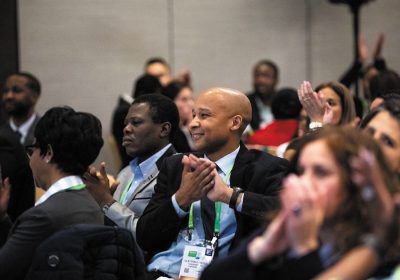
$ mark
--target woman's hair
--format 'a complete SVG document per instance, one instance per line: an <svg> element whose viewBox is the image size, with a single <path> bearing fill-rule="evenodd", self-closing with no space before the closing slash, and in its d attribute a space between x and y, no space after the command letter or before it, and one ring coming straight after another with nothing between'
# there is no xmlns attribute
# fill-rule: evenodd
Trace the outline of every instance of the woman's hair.
<svg viewBox="0 0 400 280"><path fill-rule="evenodd" d="M356 116L355 104L352 96L350 91L346 86L341 83L334 81L333 81L321 84L315 88L315 91L318 92L323 89L325 88L329 88L333 90L339 97L341 104L342 111L342 115L339 122L339 125L347 124L352 122Z"/></svg>
<svg viewBox="0 0 400 280"><path fill-rule="evenodd" d="M350 159L357 156L362 148L371 152L376 159L376 162L383 176L386 186L391 194L399 191L397 177L390 168L379 146L370 135L365 132L345 126L330 126L305 135L298 152L293 158L291 162L290 172L296 173L299 157L305 146L318 140L323 140L332 154L337 164L340 169L341 179L345 193L344 200L339 207L333 217L324 221L324 227L330 231L335 238L334 245L339 253L343 253L360 242L360 237L365 233L371 231L370 217L366 214L365 201L361 198L360 188L353 183L350 163Z"/></svg>
<svg viewBox="0 0 400 280"><path fill-rule="evenodd" d="M47 111L39 121L35 129L36 145L40 150L40 155L44 156L51 148L53 152L53 156L50 162L57 165L60 170L68 174L81 175L86 171L88 167L97 157L103 144L101 123L97 117L89 113L77 112L68 107L54 107Z"/></svg>
<svg viewBox="0 0 400 280"><path fill-rule="evenodd" d="M180 82L176 81L171 81L167 86L163 88L162 93L165 96L169 98L174 101L175 99L184 88L189 87L190 89L190 87Z"/></svg>
<svg viewBox="0 0 400 280"><path fill-rule="evenodd" d="M384 111L389 112L391 116L395 118L399 123L400 125L400 100L396 97L391 97L393 98L389 98L386 100L380 105L374 109L369 112L360 123L360 128L365 128L372 119L380 112Z"/></svg>

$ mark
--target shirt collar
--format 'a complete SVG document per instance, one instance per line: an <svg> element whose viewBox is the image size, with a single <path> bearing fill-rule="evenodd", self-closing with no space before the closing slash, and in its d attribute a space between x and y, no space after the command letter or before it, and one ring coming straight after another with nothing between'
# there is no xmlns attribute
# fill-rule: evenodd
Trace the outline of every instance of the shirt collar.
<svg viewBox="0 0 400 280"><path fill-rule="evenodd" d="M156 164L159 159L172 145L169 142L169 144L138 165L138 160L139 159L135 158L130 162L130 166L132 173L135 173L135 169L139 166L141 173L142 171L143 178L147 178L149 176L157 169L157 165Z"/></svg>
<svg viewBox="0 0 400 280"><path fill-rule="evenodd" d="M74 175L70 176L67 176L60 179L50 186L50 188L46 190L46 191L35 204L35 206L39 205L45 201L51 196L59 192L69 189L70 187L83 184L81 177Z"/></svg>
<svg viewBox="0 0 400 280"><path fill-rule="evenodd" d="M21 134L21 143L23 143L28 133L29 129L33 123L36 117L36 113L34 113L28 120L18 127L16 125L10 117L9 124L13 131L19 131Z"/></svg>
<svg viewBox="0 0 400 280"><path fill-rule="evenodd" d="M226 155L215 162L215 163L223 173L224 176L228 175L231 171L233 167L234 163L235 160L240 148L240 146L238 146L234 151Z"/></svg>

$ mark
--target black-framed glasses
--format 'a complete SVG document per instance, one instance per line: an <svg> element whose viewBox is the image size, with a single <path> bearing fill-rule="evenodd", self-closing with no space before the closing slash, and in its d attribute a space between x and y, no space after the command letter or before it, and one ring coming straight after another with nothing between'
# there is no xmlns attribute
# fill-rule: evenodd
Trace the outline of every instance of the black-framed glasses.
<svg viewBox="0 0 400 280"><path fill-rule="evenodd" d="M38 148L37 144L35 144L37 143L25 146L25 150L27 155L28 155L28 157L29 159L32 155L35 149Z"/></svg>

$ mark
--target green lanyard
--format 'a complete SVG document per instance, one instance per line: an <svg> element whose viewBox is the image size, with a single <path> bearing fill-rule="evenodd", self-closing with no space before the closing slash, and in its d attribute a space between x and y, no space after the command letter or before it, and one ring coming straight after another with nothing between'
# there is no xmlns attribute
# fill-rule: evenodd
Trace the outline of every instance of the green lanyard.
<svg viewBox="0 0 400 280"><path fill-rule="evenodd" d="M216 201L215 204L215 213L216 211L214 226L214 237L218 237L220 232L221 218L221 212L222 204L220 201ZM193 213L193 202L190 207L189 214L188 226L188 230L189 240L191 240L192 234L193 228L194 230ZM228 180L229 181L233 167L233 164L231 168L230 168L228 173L224 180L225 184Z"/></svg>
<svg viewBox="0 0 400 280"><path fill-rule="evenodd" d="M120 197L119 202L123 204L124 204L124 202L126 198L128 191L130 188L133 182L133 178L132 178L129 183L124 189Z"/></svg>
<svg viewBox="0 0 400 280"><path fill-rule="evenodd" d="M216 202L215 203L215 213L216 211L214 226L214 236L219 236L220 231L221 215L221 203L222 202L218 201ZM193 203L192 203L190 208L189 215L188 227L189 233L189 239L191 239L191 232L194 228L193 215Z"/></svg>
<svg viewBox="0 0 400 280"><path fill-rule="evenodd" d="M86 187L86 185L82 183L83 184L79 184L71 187L66 190L68 190L75 191L80 190Z"/></svg>

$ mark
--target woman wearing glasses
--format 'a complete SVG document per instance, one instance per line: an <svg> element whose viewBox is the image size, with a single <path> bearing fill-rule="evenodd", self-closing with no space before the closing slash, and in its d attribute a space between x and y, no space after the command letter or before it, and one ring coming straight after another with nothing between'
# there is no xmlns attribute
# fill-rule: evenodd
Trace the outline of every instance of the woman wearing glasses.
<svg viewBox="0 0 400 280"><path fill-rule="evenodd" d="M56 231L72 224L103 224L103 217L98 206L86 189L80 177L87 169L89 165L96 159L103 144L100 121L94 116L88 113L77 112L67 107L55 107L46 112L37 125L35 132L36 143L26 149L30 159L30 165L36 185L45 191L44 195L36 202L35 207L28 210L19 217L11 228L11 223L6 214L7 202L10 187L7 180L0 185L0 237L4 235L10 228L9 237L0 249L0 279L23 279L30 266L33 255L37 246Z"/></svg>

